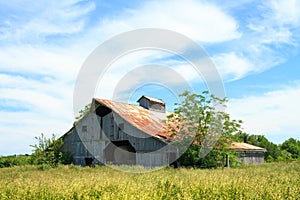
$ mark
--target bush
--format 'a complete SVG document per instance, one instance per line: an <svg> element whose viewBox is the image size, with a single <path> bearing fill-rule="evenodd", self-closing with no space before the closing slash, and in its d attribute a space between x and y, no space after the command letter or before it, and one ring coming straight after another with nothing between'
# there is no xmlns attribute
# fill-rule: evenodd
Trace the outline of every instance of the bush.
<svg viewBox="0 0 300 200"><path fill-rule="evenodd" d="M32 164L31 157L32 156L26 155L12 155L10 156L4 156L0 157L0 168L7 167L17 166L26 165Z"/></svg>
<svg viewBox="0 0 300 200"><path fill-rule="evenodd" d="M63 142L61 138L60 139L56 139L55 135L53 134L51 138L46 138L44 134L42 133L40 137L35 137L38 142L38 144L32 145L30 146L34 148L34 151L32 155L32 160L33 164L40 165L48 165L52 167L56 167L59 163L64 164L71 164L72 162L72 157L70 153L62 152L61 149Z"/></svg>

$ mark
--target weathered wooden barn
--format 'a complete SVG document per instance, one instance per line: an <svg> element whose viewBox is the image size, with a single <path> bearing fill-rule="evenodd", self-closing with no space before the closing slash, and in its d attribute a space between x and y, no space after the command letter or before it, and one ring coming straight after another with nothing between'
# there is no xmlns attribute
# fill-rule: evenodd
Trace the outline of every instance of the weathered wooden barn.
<svg viewBox="0 0 300 200"><path fill-rule="evenodd" d="M264 162L264 154L266 151L266 149L246 143L238 142L232 142L231 147L230 145L229 149L234 149L236 152L238 158L238 162L246 165L251 164L263 164Z"/></svg>
<svg viewBox="0 0 300 200"><path fill-rule="evenodd" d="M172 144L172 138L167 133L164 121L169 113L165 110L165 104L162 100L146 96L142 96L138 101L139 105L135 105L119 102L94 98L92 102L90 111L80 120L76 124L72 129L62 136L64 144L62 150L66 152L70 152L73 156L74 164L85 166L93 163L104 164L121 164L151 166L163 166L174 162L179 155L178 148ZM239 162L246 164L263 163L265 149L244 143L233 142L229 148L236 150Z"/></svg>
<svg viewBox="0 0 300 200"><path fill-rule="evenodd" d="M66 152L70 152L73 156L74 164L83 166L95 163L104 164L108 163L115 164L122 164L150 166L161 166L166 165L175 161L178 151L176 147L170 144L170 137L162 132L165 126L163 121L166 117L165 103L161 100L145 96L142 96L138 101L140 106L107 100L99 99L93 99L90 112L86 115L69 131L62 136L64 144L62 150Z"/></svg>

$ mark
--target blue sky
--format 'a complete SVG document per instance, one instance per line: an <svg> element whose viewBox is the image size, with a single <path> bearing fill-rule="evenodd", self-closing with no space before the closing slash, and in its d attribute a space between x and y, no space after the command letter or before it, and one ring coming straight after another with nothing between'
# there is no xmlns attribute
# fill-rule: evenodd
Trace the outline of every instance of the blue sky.
<svg viewBox="0 0 300 200"><path fill-rule="evenodd" d="M210 1L113 1L71 0L18 1L0 1L0 155L31 153L29 145L34 143L34 137L41 133L61 135L71 127L73 120L73 92L78 72L88 55L101 43L118 34L139 28L158 28L171 30L185 35L198 43L204 49L216 66L222 78L229 102L227 110L234 118L244 120L244 131L253 134L263 134L273 142L280 143L292 136L300 140L300 109L298 105L300 98L300 27L300 2L296 0L253 1L249 0L225 2L220 0ZM95 97L110 98L115 86L122 77L136 66L157 61L175 70L198 91L206 88L189 65L163 52L140 51L119 60L110 68L100 82ZM171 91L158 85L142 86L132 93L130 101L141 94L162 98L171 106L176 100ZM169 84L174 86L181 83L170 78Z"/></svg>

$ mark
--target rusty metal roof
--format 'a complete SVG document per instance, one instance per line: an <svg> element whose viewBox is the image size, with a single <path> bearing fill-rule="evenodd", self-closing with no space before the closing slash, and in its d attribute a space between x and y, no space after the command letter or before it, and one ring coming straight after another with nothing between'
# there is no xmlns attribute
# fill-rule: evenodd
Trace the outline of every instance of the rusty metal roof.
<svg viewBox="0 0 300 200"><path fill-rule="evenodd" d="M132 125L144 132L150 135L158 137L162 137L164 139L170 139L170 137L166 132L165 130L166 126L163 120L165 120L168 113L164 114L153 111L148 110L140 106L135 105L126 103L107 100L95 98L96 101L105 106L109 108Z"/></svg>
<svg viewBox="0 0 300 200"><path fill-rule="evenodd" d="M266 149L261 147L255 146L247 143L239 142L232 142L231 146L227 147L230 149L238 150L247 151L266 151Z"/></svg>

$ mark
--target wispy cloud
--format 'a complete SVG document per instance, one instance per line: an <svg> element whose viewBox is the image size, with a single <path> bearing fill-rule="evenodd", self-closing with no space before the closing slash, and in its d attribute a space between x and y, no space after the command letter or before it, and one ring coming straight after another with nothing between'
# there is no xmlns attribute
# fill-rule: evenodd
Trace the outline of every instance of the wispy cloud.
<svg viewBox="0 0 300 200"><path fill-rule="evenodd" d="M289 24L294 26L298 26L300 22L300 11L299 6L300 8L300 2L296 0L281 1L279 0L275 0L271 1L268 1L268 5L269 3L271 8L272 9L270 19L272 20L273 18L274 22L277 22L277 26L284 26Z"/></svg>
<svg viewBox="0 0 300 200"><path fill-rule="evenodd" d="M239 79L245 76L246 74L255 70L255 66L246 58L239 56L234 52L230 52L230 53L219 54L215 56L212 57L213 60L218 68L218 69L222 74L223 79L231 81Z"/></svg>
<svg viewBox="0 0 300 200"><path fill-rule="evenodd" d="M78 0L64 0L57 2L46 0L48 1L38 1L34 2L26 0L21 2L19 1L0 2L0 12L6 14L2 16L2 22L0 25L0 42L21 42L30 43L39 41L44 42L46 37L51 35L70 34L79 32L84 28L88 13L95 9L94 3L90 2L83 3Z"/></svg>
<svg viewBox="0 0 300 200"><path fill-rule="evenodd" d="M242 33L241 37L224 44L222 48L220 48L218 43L212 45L218 46L219 53L212 53L212 57L216 63L225 81L230 81L240 79L250 74L259 73L276 66L284 62L292 55L296 53L299 46L300 34L299 26L300 14L300 6L299 1L292 1L267 1L260 4L256 2L251 4L253 12L242 10L240 11L245 13L239 13L234 16L239 26L238 30ZM235 5L236 12L239 11L240 7Z"/></svg>
<svg viewBox="0 0 300 200"><path fill-rule="evenodd" d="M101 26L108 35L113 35L117 32L127 31L138 28L160 28L173 30L186 35L197 41L208 42L218 42L225 41L240 37L240 34L237 29L238 25L232 17L224 12L220 8L209 3L190 0L184 2L177 0L175 1L147 1L137 8L131 9L127 9L118 15L108 19L103 19Z"/></svg>

